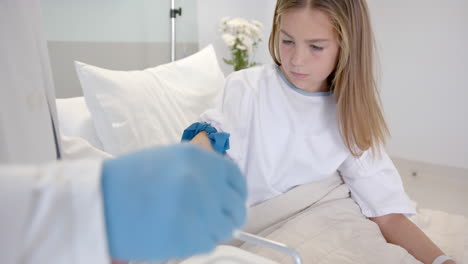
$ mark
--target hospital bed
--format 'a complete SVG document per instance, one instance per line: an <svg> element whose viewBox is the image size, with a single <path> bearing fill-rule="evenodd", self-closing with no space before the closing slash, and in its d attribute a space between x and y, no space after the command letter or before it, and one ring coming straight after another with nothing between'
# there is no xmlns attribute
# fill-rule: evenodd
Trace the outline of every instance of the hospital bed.
<svg viewBox="0 0 468 264"><path fill-rule="evenodd" d="M316 218L323 217L337 226L340 222L344 223L346 218L332 217L326 216L327 212L349 207L349 199L341 197L335 197L333 193L324 194L318 198L303 199L303 194L286 193L265 203L250 209L248 222L245 228L247 232L258 234L263 238L267 238L279 243L284 243L295 242L295 237L291 235L298 232L297 228L311 229L301 223L294 224L309 206L313 204L320 209L315 212ZM410 219L415 223L448 254L452 256L460 263L468 263L468 221L466 217L447 213L440 211L424 209L418 209L418 214ZM174 261L168 263L199 264L232 264L263 263L267 264L280 263L297 263L292 256L272 249L261 244L247 243L238 240L234 240L226 245L220 245L213 253L202 256L198 256L179 262ZM64 99L58 99L57 104L60 126L63 133L67 136L81 137L89 142L93 142L94 147L101 147L94 130L93 124L83 97ZM307 246L314 247L311 251L322 257L322 261L318 258L316 263L348 263L336 260L324 261L325 254L319 250L329 250L329 246L337 248L341 246L337 240L335 245L320 245L320 238L339 240L338 234L326 234L330 231L325 223L315 224L317 241ZM331 190L329 183L322 183L311 190L317 193L317 189ZM292 243L292 248L301 252L305 251L302 247ZM350 229L359 228L360 224L348 226ZM352 245L352 241L345 241L344 244ZM342 250L353 250L344 246ZM311 219L311 225L317 220ZM327 200L320 203L321 198ZM367 222L364 226L371 224Z"/></svg>
<svg viewBox="0 0 468 264"><path fill-rule="evenodd" d="M182 260L163 262L165 264L173 264L177 263L182 264L260 264L258 263L267 264L279 264L279 263L233 246L225 245L220 245L212 252ZM250 234L240 231L236 231L234 235L235 239L245 242L254 244L272 249L290 256L294 264L301 264L303 263L301 258L297 252L283 244ZM156 263L140 262L131 262L128 264L161 264L161 262Z"/></svg>
<svg viewBox="0 0 468 264"><path fill-rule="evenodd" d="M209 254L201 256L197 256L181 262L181 264L205 264L209 263L218 264L256 264L260 263L267 264L278 264L278 263L263 257L253 254L249 252L232 246L224 245L220 245L215 250L215 251ZM304 264L298 252L284 244L266 239L261 237L240 231L236 231L234 234L234 238L238 240L271 249L290 257L294 264Z"/></svg>
<svg viewBox="0 0 468 264"><path fill-rule="evenodd" d="M303 263L420 263L400 247L386 243L376 224L362 216L359 208L349 196L349 190L338 175L334 174L322 181L297 187L283 194L249 209L247 224L243 227L244 232L237 233L237 238L227 242L208 255L197 256L184 260L174 260L167 263L200 264L232 264L263 263L267 264L282 263L294 264ZM418 214L409 218L417 225L447 254L453 256L460 263L468 263L468 221L466 217L435 210L418 209ZM99 120L91 102L83 97L57 99L57 109L61 133L66 137L78 138L93 148L103 151L107 151L105 143L109 143L109 138L103 138L103 134L98 132L101 128L97 121L105 123L106 119ZM184 115L183 105L174 110L161 102L157 105L164 110L149 104L148 109L158 109L167 114L169 121L178 121L177 114ZM129 123L121 116L126 113L131 115L133 110L118 110L119 124L115 129L121 129L122 124ZM181 68L186 69L187 65L178 64L174 69L169 67L171 75L165 75L165 78L181 78L173 72ZM153 143L144 145L140 138L131 145L137 148L154 145ZM198 115L194 109L193 101L185 100L184 104L190 101L190 114ZM194 94L193 100L207 100L199 94ZM203 77L203 82L210 83L208 75ZM131 135L126 132L124 139L131 140ZM175 86L171 81L166 80L172 90ZM222 89L222 82L210 82L217 85ZM127 102L119 102L117 107L122 107ZM196 86L197 81L185 80ZM118 79L113 72L113 84ZM180 134L171 137L175 140L180 138ZM112 92L123 87L112 87ZM179 119L189 123L194 120ZM165 89L161 96L165 95L169 92ZM144 105L137 105L142 109L146 109ZM154 71L159 74L165 69ZM182 129L173 129L178 132L182 133ZM80 79L82 86L87 84ZM200 70L197 65L193 70ZM165 85L161 81L157 85ZM145 117L146 122L152 121ZM197 61L205 62L205 59ZM127 96L132 97L131 92ZM181 127L188 124L180 124ZM208 71L213 72L211 67Z"/></svg>

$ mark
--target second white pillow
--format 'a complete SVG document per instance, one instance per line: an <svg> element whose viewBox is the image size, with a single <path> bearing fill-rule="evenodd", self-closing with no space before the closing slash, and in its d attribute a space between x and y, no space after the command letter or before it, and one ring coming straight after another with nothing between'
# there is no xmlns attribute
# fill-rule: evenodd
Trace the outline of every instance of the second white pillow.
<svg viewBox="0 0 468 264"><path fill-rule="evenodd" d="M139 71L113 71L89 65L79 62L74 62L84 94L86 102L92 115L98 136L106 152L116 155L151 146L163 145L179 142L183 130L192 123L197 121L201 113L214 106L216 97L223 91L225 77L219 67L214 49L211 45L186 58L170 63Z"/></svg>

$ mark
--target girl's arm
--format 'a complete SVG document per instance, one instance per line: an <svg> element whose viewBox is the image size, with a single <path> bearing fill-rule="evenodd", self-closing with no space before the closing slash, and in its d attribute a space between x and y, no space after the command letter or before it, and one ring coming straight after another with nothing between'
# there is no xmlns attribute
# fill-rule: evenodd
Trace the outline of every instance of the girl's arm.
<svg viewBox="0 0 468 264"><path fill-rule="evenodd" d="M425 264L430 264L439 256L444 254L420 229L405 216L402 214L390 214L378 217L371 217L370 220L374 221L379 227L387 242L403 247L405 249L417 259L421 261ZM449 260L444 262L444 264L454 264L454 261Z"/></svg>
<svg viewBox="0 0 468 264"><path fill-rule="evenodd" d="M214 153L214 150L209 139L206 131L202 131L196 135L190 142L190 143L195 144L206 150L213 151Z"/></svg>

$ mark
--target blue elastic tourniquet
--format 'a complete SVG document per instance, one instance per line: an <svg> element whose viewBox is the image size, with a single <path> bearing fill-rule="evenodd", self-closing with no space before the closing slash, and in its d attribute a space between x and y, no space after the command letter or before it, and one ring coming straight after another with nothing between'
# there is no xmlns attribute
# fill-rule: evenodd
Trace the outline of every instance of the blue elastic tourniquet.
<svg viewBox="0 0 468 264"><path fill-rule="evenodd" d="M202 123L198 122L189 126L183 133L181 141L189 141L193 139L198 133L202 131L206 131L209 139L210 139L211 145L215 151L219 153L224 155L229 148L230 148L229 144L229 140L230 134L222 132L217 132L217 129L206 123Z"/></svg>

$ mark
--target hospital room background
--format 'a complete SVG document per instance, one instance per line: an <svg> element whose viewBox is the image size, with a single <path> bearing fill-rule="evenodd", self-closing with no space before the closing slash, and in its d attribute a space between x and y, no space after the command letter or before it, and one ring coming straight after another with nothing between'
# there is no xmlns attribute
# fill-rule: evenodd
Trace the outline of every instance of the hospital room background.
<svg viewBox="0 0 468 264"><path fill-rule="evenodd" d="M406 190L419 207L468 217L468 112L468 50L468 1L464 0L393 0L368 0L376 39L379 64L379 82L385 114L392 136L388 143L388 151L400 173ZM42 0L45 29L57 97L62 100L84 96L72 61L78 61L107 69L126 71L141 70L170 62L171 21L169 17L170 0ZM228 49L222 39L218 26L223 17L240 17L250 20L255 19L263 24L262 39L253 59L260 64L272 63L268 50L268 40L275 0L179 0L174 2L176 8L181 7L183 13L175 18L176 59L183 59L211 44L214 48L220 68L225 77L234 70L222 60L229 57ZM58 103L59 118L61 109Z"/></svg>

